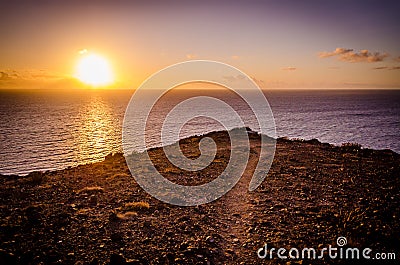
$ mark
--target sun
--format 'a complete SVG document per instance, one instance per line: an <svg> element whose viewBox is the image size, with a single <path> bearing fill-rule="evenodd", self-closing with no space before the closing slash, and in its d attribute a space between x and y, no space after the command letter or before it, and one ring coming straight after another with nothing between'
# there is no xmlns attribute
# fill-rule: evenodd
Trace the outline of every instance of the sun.
<svg viewBox="0 0 400 265"><path fill-rule="evenodd" d="M91 53L90 54L86 51L88 50L84 50L79 53L84 55L79 61L76 68L76 72L75 77L79 79L83 83L94 86L104 86L112 84L114 81L114 77L109 62L103 57L99 55Z"/></svg>

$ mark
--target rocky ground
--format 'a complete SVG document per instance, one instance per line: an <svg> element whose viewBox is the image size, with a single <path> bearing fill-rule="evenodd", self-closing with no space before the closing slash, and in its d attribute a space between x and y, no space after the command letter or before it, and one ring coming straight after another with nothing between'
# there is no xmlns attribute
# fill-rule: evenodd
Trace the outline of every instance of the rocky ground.
<svg viewBox="0 0 400 265"><path fill-rule="evenodd" d="M246 264L318 264L345 263L350 261L337 259L333 260L326 255L320 260L303 259L281 260L276 257L263 259L258 258L257 251L267 243L269 248L310 248L321 249L329 245L337 246L337 237L344 236L347 240L346 247L371 248L373 253L382 252L395 252L398 263L400 256L400 155L388 150L379 151L364 149L354 143L338 147L316 141L278 139L275 157L270 171L261 186L253 192L248 192L248 184L258 159L259 149L259 136L250 133L251 147L251 157L246 171L238 184L223 197L209 204L192 207L180 207L167 204L151 197L136 183L129 171L122 154L110 155L102 162L51 172L34 172L27 176L0 176L0 264ZM200 173L185 175L163 158L162 149L151 149L150 155L160 171L171 180L183 184L195 185L207 182L216 177L224 167L229 156L229 139L225 131L206 135L216 140L218 148L215 163ZM198 142L201 137L193 137L181 141L181 147L186 155L194 158L199 155ZM392 263L386 259L383 264Z"/></svg>

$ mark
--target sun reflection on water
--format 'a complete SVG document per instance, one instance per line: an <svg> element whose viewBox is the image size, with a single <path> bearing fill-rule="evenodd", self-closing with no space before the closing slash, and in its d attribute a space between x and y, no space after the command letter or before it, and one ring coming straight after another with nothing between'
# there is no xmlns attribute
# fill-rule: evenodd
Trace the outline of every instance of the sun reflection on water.
<svg viewBox="0 0 400 265"><path fill-rule="evenodd" d="M116 135L121 133L115 130L120 127L119 122L112 113L112 108L99 96L94 94L87 103L80 108L76 122L80 123L77 127L76 135L74 135L75 155L75 159L79 161L85 161L90 162L102 160L108 154L116 150L118 147L115 141Z"/></svg>

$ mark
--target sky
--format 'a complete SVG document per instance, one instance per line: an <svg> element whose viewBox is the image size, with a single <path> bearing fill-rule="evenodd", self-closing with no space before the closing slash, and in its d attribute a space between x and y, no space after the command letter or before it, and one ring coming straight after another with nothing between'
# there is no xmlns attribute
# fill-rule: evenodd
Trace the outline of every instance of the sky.
<svg viewBox="0 0 400 265"><path fill-rule="evenodd" d="M43 88L66 89L83 86L75 77L74 72L84 50L95 53L106 59L114 73L115 81L111 87L134 89L152 74L172 64L195 59L220 61L238 68L251 77L263 88L400 88L400 1L286 1L128 1L2 1L0 12L0 88Z"/></svg>

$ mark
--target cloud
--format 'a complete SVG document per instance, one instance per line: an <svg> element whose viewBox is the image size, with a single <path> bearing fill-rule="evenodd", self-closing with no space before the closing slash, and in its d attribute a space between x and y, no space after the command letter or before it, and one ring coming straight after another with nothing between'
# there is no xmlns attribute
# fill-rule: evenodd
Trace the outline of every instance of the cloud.
<svg viewBox="0 0 400 265"><path fill-rule="evenodd" d="M353 51L353 49L337 48L332 52L320 52L319 55L320 58L325 58L337 55L340 55L348 53Z"/></svg>
<svg viewBox="0 0 400 265"><path fill-rule="evenodd" d="M189 59L194 59L198 56L195 54L186 54L186 58Z"/></svg>
<svg viewBox="0 0 400 265"><path fill-rule="evenodd" d="M237 60L240 59L240 56L236 55L232 55L231 57L233 60Z"/></svg>
<svg viewBox="0 0 400 265"><path fill-rule="evenodd" d="M371 84L364 82L343 82L343 85L349 87L369 87Z"/></svg>
<svg viewBox="0 0 400 265"><path fill-rule="evenodd" d="M400 66L383 66L379 67L375 67L371 69L375 70L400 70Z"/></svg>
<svg viewBox="0 0 400 265"><path fill-rule="evenodd" d="M260 79L254 78L256 77L251 77L252 80L260 87L264 87L265 85L265 81Z"/></svg>
<svg viewBox="0 0 400 265"><path fill-rule="evenodd" d="M400 62L400 56L399 56L393 59L397 62Z"/></svg>
<svg viewBox="0 0 400 265"><path fill-rule="evenodd" d="M294 71L298 69L295 67L283 67L285 68L281 68L281 70L290 71Z"/></svg>
<svg viewBox="0 0 400 265"><path fill-rule="evenodd" d="M57 73L41 69L32 69L16 70L7 69L3 70L0 70L0 88L42 88L46 86L51 86L62 83L75 84L76 82L75 78Z"/></svg>
<svg viewBox="0 0 400 265"><path fill-rule="evenodd" d="M9 74L5 72L0 72L0 81L5 80L9 80L10 78Z"/></svg>
<svg viewBox="0 0 400 265"><path fill-rule="evenodd" d="M365 49L366 50L360 50L360 52L356 52L355 53L353 49L341 48L336 48L334 51L330 52L320 52L318 56L321 58L325 58L332 57L336 56L340 61L356 63L357 62L366 62L370 63L383 61L388 55L387 53L375 52L371 52Z"/></svg>
<svg viewBox="0 0 400 265"><path fill-rule="evenodd" d="M0 73L0 81L4 81L17 79L21 78L19 73L17 71L13 70L5 69L7 70L1 70Z"/></svg>
<svg viewBox="0 0 400 265"><path fill-rule="evenodd" d="M89 53L88 52L88 50L87 49L83 49L77 52L82 55L83 54Z"/></svg>
<svg viewBox="0 0 400 265"><path fill-rule="evenodd" d="M243 75L239 75L235 76L223 76L223 79L227 80L229 82L234 82L240 80L242 80L246 77Z"/></svg>
<svg viewBox="0 0 400 265"><path fill-rule="evenodd" d="M7 69L0 71L0 80L18 80L39 81L43 81L56 80L60 79L65 78L65 75L60 75L62 74L52 72L42 69L33 69L15 70Z"/></svg>

